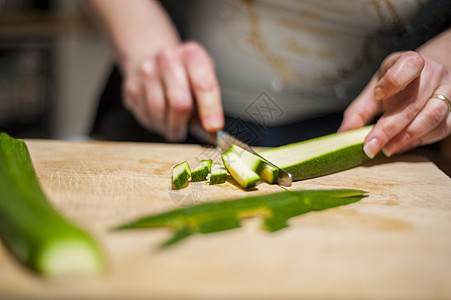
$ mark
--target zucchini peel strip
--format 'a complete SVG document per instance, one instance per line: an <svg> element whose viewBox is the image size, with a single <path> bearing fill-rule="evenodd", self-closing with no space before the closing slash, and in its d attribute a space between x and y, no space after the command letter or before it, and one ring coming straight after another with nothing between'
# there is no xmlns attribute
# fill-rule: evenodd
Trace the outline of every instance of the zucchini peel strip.
<svg viewBox="0 0 451 300"><path fill-rule="evenodd" d="M141 218L114 228L113 230L121 230L168 227L173 230L174 235L160 246L164 248L175 244L191 235L198 233L207 234L241 227L241 219L258 216L263 217L263 229L272 232L288 227L288 219L313 211L322 210L356 202L366 196L366 192L358 190L344 189L336 190L316 190L286 191L264 195L251 196L237 199L217 202L209 202Z"/></svg>

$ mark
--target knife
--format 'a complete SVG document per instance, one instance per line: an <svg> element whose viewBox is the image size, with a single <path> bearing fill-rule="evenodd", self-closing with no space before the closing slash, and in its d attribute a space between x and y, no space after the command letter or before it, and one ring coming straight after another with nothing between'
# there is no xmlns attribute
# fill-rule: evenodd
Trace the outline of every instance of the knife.
<svg viewBox="0 0 451 300"><path fill-rule="evenodd" d="M263 157L262 155L257 152L250 146L244 142L224 131L220 130L214 133L209 133L202 127L200 123L191 121L189 127L189 132L194 136L202 141L210 144L215 146L221 150L221 152L225 152L229 150L232 145L234 144L248 151L257 156L271 166L278 169L278 173L277 184L283 186L290 187L292 184L292 175L288 172L282 169Z"/></svg>

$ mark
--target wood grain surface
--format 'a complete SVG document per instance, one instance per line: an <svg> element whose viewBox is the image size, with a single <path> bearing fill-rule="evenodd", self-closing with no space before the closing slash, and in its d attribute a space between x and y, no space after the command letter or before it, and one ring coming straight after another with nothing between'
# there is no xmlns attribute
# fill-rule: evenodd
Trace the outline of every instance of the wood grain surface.
<svg viewBox="0 0 451 300"><path fill-rule="evenodd" d="M388 159L384 157L359 167L327 176L295 183L290 189L313 189L354 188L369 191L369 196L354 204L308 214L291 219L289 228L272 234L260 229L260 220L254 219L245 221L242 228L209 235L196 235L166 250L159 250L158 245L170 236L168 229L110 232L111 227L139 216L160 212L191 204L239 197L252 194L280 191L280 186L260 184L255 191L242 191L231 180L222 185L210 186L205 183L192 184L182 191L171 191L170 184L172 166L186 159L193 166L198 161L213 155L212 150L195 145L90 142L82 143L30 140L28 144L33 162L41 184L52 203L65 215L90 231L99 239L107 255L108 269L103 276L96 278L67 278L52 280L40 278L19 265L1 245L0 250L0 299L144 299L154 298L199 299L279 299L288 298L323 299L451 299L451 180L432 163L424 158L415 156L400 156Z"/></svg>

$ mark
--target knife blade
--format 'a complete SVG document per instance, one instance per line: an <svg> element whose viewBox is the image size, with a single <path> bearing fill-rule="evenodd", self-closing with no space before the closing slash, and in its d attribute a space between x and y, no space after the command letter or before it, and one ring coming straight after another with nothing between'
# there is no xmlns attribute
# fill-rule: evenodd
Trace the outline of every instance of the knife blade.
<svg viewBox="0 0 451 300"><path fill-rule="evenodd" d="M254 150L251 146L237 138L222 130L220 130L214 133L209 133L203 129L200 123L191 122L189 128L190 133L197 138L203 141L213 145L220 149L223 153L224 152L228 151L233 144L234 144L252 153L257 156L271 166L278 169L278 173L277 184L283 186L290 187L292 184L292 175L288 172L266 159L260 154Z"/></svg>

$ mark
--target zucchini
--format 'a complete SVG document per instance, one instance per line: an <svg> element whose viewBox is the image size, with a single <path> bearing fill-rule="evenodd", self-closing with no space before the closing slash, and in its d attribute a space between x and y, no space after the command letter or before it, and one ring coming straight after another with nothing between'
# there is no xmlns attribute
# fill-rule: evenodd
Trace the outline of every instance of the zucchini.
<svg viewBox="0 0 451 300"><path fill-rule="evenodd" d="M263 229L272 232L288 227L288 220L293 217L313 211L322 210L359 201L362 197L366 197L366 192L357 190L305 190L301 191L286 191L264 195L251 196L238 199L205 203L158 214L140 218L114 228L116 230L170 227L174 233L172 237L162 244L162 247L170 246L195 233L207 234L241 227L241 219L258 216L263 217Z"/></svg>
<svg viewBox="0 0 451 300"><path fill-rule="evenodd" d="M263 157L274 164L292 174L293 180L302 180L321 176L340 171L357 166L369 159L365 154L363 150L363 143L365 138L372 128L372 126L368 126L357 129L328 135L309 140L261 151L259 153ZM274 177L270 166L266 166L263 177L267 182L273 182Z"/></svg>
<svg viewBox="0 0 451 300"><path fill-rule="evenodd" d="M193 182L204 181L206 180L211 168L212 160L201 160L191 173L191 181Z"/></svg>
<svg viewBox="0 0 451 300"><path fill-rule="evenodd" d="M232 145L229 151L231 151L237 154L242 161L253 171L257 174L260 174L263 170L266 167L267 163L257 156L250 152L236 145Z"/></svg>
<svg viewBox="0 0 451 300"><path fill-rule="evenodd" d="M174 188L178 190L179 189L186 186L191 176L191 170L187 161L185 161L173 167L173 174L172 179Z"/></svg>
<svg viewBox="0 0 451 300"><path fill-rule="evenodd" d="M223 164L216 163L212 163L211 167L211 171L209 180L209 184L211 185L224 183L226 181L227 177L227 170Z"/></svg>
<svg viewBox="0 0 451 300"><path fill-rule="evenodd" d="M221 155L224 165L232 176L238 183L239 185L245 189L253 187L260 181L260 177L243 162L237 154L231 151L229 151Z"/></svg>
<svg viewBox="0 0 451 300"><path fill-rule="evenodd" d="M0 133L0 238L16 259L27 267L43 275L52 276L63 274L72 274L99 273L104 267L104 259L103 254L96 240L85 231L68 221L51 206L41 188L32 165L29 153L25 143L11 137L4 133Z"/></svg>
<svg viewBox="0 0 451 300"><path fill-rule="evenodd" d="M262 179L268 183L273 184L277 183L277 181L279 174L279 169L270 165L266 165L265 167L260 174L261 179Z"/></svg>

